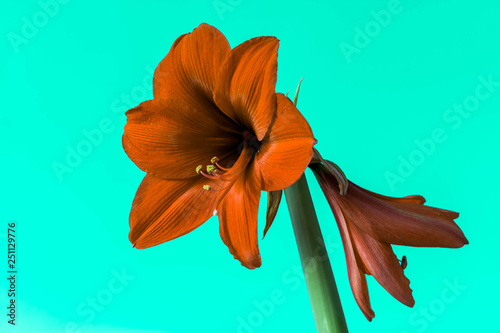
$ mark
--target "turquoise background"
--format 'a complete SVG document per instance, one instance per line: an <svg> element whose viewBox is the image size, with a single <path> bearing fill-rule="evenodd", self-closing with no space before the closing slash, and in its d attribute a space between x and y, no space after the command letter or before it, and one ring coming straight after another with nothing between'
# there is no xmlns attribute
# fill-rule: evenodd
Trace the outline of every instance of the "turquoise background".
<svg viewBox="0 0 500 333"><path fill-rule="evenodd" d="M144 174L126 157L121 145L126 110L151 97L151 72L168 51L175 38L206 21L222 31L233 47L254 36L271 35L280 38L277 92L295 88L300 78L305 75L298 106L310 123L322 154L340 165L351 180L368 189L392 196L423 194L428 204L462 212L458 222L471 244L459 250L394 247L397 254L408 256L408 275L417 305L412 309L397 302L370 277L369 290L376 318L369 324L356 305L349 286L341 241L330 209L309 170L308 176L349 326L351 332L460 332L489 330L496 319L500 274L498 263L498 191L500 86L485 87L481 80L500 81L499 1L241 1L58 1L5 2L1 14L0 93L2 103L0 119L0 251L6 251L6 224L13 219L17 223L18 287L16 328L6 323L7 281L0 282L1 332L315 332L315 327L286 206L281 206L276 221L260 245L264 265L250 272L233 259L220 239L215 217L187 236L147 250L134 250L128 240L128 212L136 190ZM86 147L89 153L58 177L53 163L66 163L68 151L86 144L85 133L105 129L101 139ZM452 110L455 104L466 103L471 111L462 115ZM265 197L260 210L260 231L264 226ZM270 307L271 295L280 295L279 302ZM126 280L115 278L125 272ZM95 310L89 304L97 298ZM0 265L6 271L6 259Z"/></svg>

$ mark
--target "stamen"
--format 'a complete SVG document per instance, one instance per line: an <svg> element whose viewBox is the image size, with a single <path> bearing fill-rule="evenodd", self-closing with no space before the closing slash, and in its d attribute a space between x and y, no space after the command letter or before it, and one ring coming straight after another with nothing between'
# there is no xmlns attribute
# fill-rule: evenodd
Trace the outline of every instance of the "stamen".
<svg viewBox="0 0 500 333"><path fill-rule="evenodd" d="M208 191L211 190L211 186L209 185L205 185L204 184L203 189Z"/></svg>
<svg viewBox="0 0 500 333"><path fill-rule="evenodd" d="M216 179L214 180L220 179L220 176L216 176L204 173L204 172L200 170L200 174L209 179Z"/></svg>
<svg viewBox="0 0 500 333"><path fill-rule="evenodd" d="M211 174L215 173L216 171L217 173L217 170L215 166L213 165L207 165L207 169L206 167L208 173Z"/></svg>
<svg viewBox="0 0 500 333"><path fill-rule="evenodd" d="M400 264L403 269L404 270L407 266L407 258L404 254L401 260L399 260L400 262Z"/></svg>
<svg viewBox="0 0 500 333"><path fill-rule="evenodd" d="M229 171L229 169L227 168L223 168L225 167L219 166L221 165L217 162L221 160L216 156L215 156L211 159L211 163L213 164L220 169L224 171Z"/></svg>
<svg viewBox="0 0 500 333"><path fill-rule="evenodd" d="M215 161L215 166L216 166L220 169L224 171L228 171L231 169L225 168L221 166L216 162Z"/></svg>
<svg viewBox="0 0 500 333"><path fill-rule="evenodd" d="M207 165L206 168L206 173L202 171L203 167L204 166L200 165L196 168L196 173L200 174L209 179L224 179L225 172L230 171L230 169L226 168L223 167L218 164L219 159L216 155L211 159L212 165ZM213 190L207 185L203 188L207 190Z"/></svg>

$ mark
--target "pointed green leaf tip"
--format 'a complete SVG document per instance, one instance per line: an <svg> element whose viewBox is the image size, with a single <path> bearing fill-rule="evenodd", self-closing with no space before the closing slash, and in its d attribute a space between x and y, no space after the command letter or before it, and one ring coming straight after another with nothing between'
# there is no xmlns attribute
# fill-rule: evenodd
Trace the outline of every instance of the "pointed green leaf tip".
<svg viewBox="0 0 500 333"><path fill-rule="evenodd" d="M300 89L301 84L304 78L305 77L302 77L297 87L293 102L296 107L298 101L298 97Z"/></svg>

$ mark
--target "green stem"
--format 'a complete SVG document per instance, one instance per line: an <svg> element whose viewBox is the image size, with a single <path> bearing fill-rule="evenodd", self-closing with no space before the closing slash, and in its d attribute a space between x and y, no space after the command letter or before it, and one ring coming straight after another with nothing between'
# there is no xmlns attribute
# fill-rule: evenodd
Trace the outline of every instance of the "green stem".
<svg viewBox="0 0 500 333"><path fill-rule="evenodd" d="M318 333L343 333L348 331L335 281L326 249L310 194L306 178L304 174L297 182L285 190L285 194L297 244L314 317Z"/></svg>

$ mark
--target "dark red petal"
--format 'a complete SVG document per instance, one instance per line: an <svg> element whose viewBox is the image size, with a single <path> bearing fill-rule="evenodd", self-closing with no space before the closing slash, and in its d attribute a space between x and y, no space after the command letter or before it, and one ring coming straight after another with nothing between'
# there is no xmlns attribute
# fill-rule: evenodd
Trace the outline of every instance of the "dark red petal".
<svg viewBox="0 0 500 333"><path fill-rule="evenodd" d="M333 193L338 192L338 188L336 186L332 186L325 177L324 169L322 170L315 167L312 169L320 185L331 208L338 226L343 244L346 260L349 280L353 294L358 305L365 316L370 321L373 319L375 315L371 307L370 302L365 274L363 270L363 266L358 255L351 237L347 222L342 211L335 200Z"/></svg>
<svg viewBox="0 0 500 333"><path fill-rule="evenodd" d="M346 223L350 226L351 236L363 265L365 272L372 275L391 295L405 305L412 307L415 302L412 296L412 291L409 286L409 280L405 277L403 269L393 251L391 245L380 242L374 239L357 228L353 220Z"/></svg>
<svg viewBox="0 0 500 333"><path fill-rule="evenodd" d="M380 199L350 182L349 189L344 197L337 197L344 212L349 212L349 219L362 231L383 243L399 245L426 247L443 247L456 248L468 243L463 233L453 220L459 214L427 206L417 203L409 202L408 198L385 200ZM412 200L421 202L423 198L417 198Z"/></svg>
<svg viewBox="0 0 500 333"><path fill-rule="evenodd" d="M289 99L282 94L276 94L278 103L276 119L272 124L268 133L264 139L256 159L259 164L262 176L262 189L266 191L274 191L283 189L288 187L297 181L301 176L309 164L313 155L313 146L315 142L310 126L305 119Z"/></svg>
<svg viewBox="0 0 500 333"><path fill-rule="evenodd" d="M426 201L424 197L419 195L411 195L403 197L398 198L386 196L376 193L360 187L358 185L358 188L366 193L379 199L391 202L405 202L410 203L421 204L423 205Z"/></svg>
<svg viewBox="0 0 500 333"><path fill-rule="evenodd" d="M276 103L275 88L277 77L277 70L278 40L273 37L257 37L244 42L230 51L218 75L214 93L214 99L219 109L236 122L254 133L259 141L263 139L276 112Z"/></svg>
<svg viewBox="0 0 500 333"><path fill-rule="evenodd" d="M216 192L203 189L203 185L214 185L212 180L206 179L200 176L187 180L163 180L147 174L138 189L132 205L130 216L130 228L129 239L134 246L139 249L151 247L178 237L190 232L202 224L214 214L216 200Z"/></svg>
<svg viewBox="0 0 500 333"><path fill-rule="evenodd" d="M220 234L223 241L226 245L233 256L240 261L242 265L250 269L260 267L261 261L258 245L258 232L257 228L258 212L258 208L260 196L260 176L257 163L252 163L247 168L236 180L227 193L217 208L220 222Z"/></svg>
<svg viewBox="0 0 500 333"><path fill-rule="evenodd" d="M127 111L127 123L124 130L123 139L123 147L129 157L140 169L157 177L165 179L180 179L196 176L196 166L201 165L208 165L213 157L226 158L237 146L241 139L240 134L227 132L219 126L224 124L204 112L177 101L171 100L152 100L140 104L137 108Z"/></svg>

